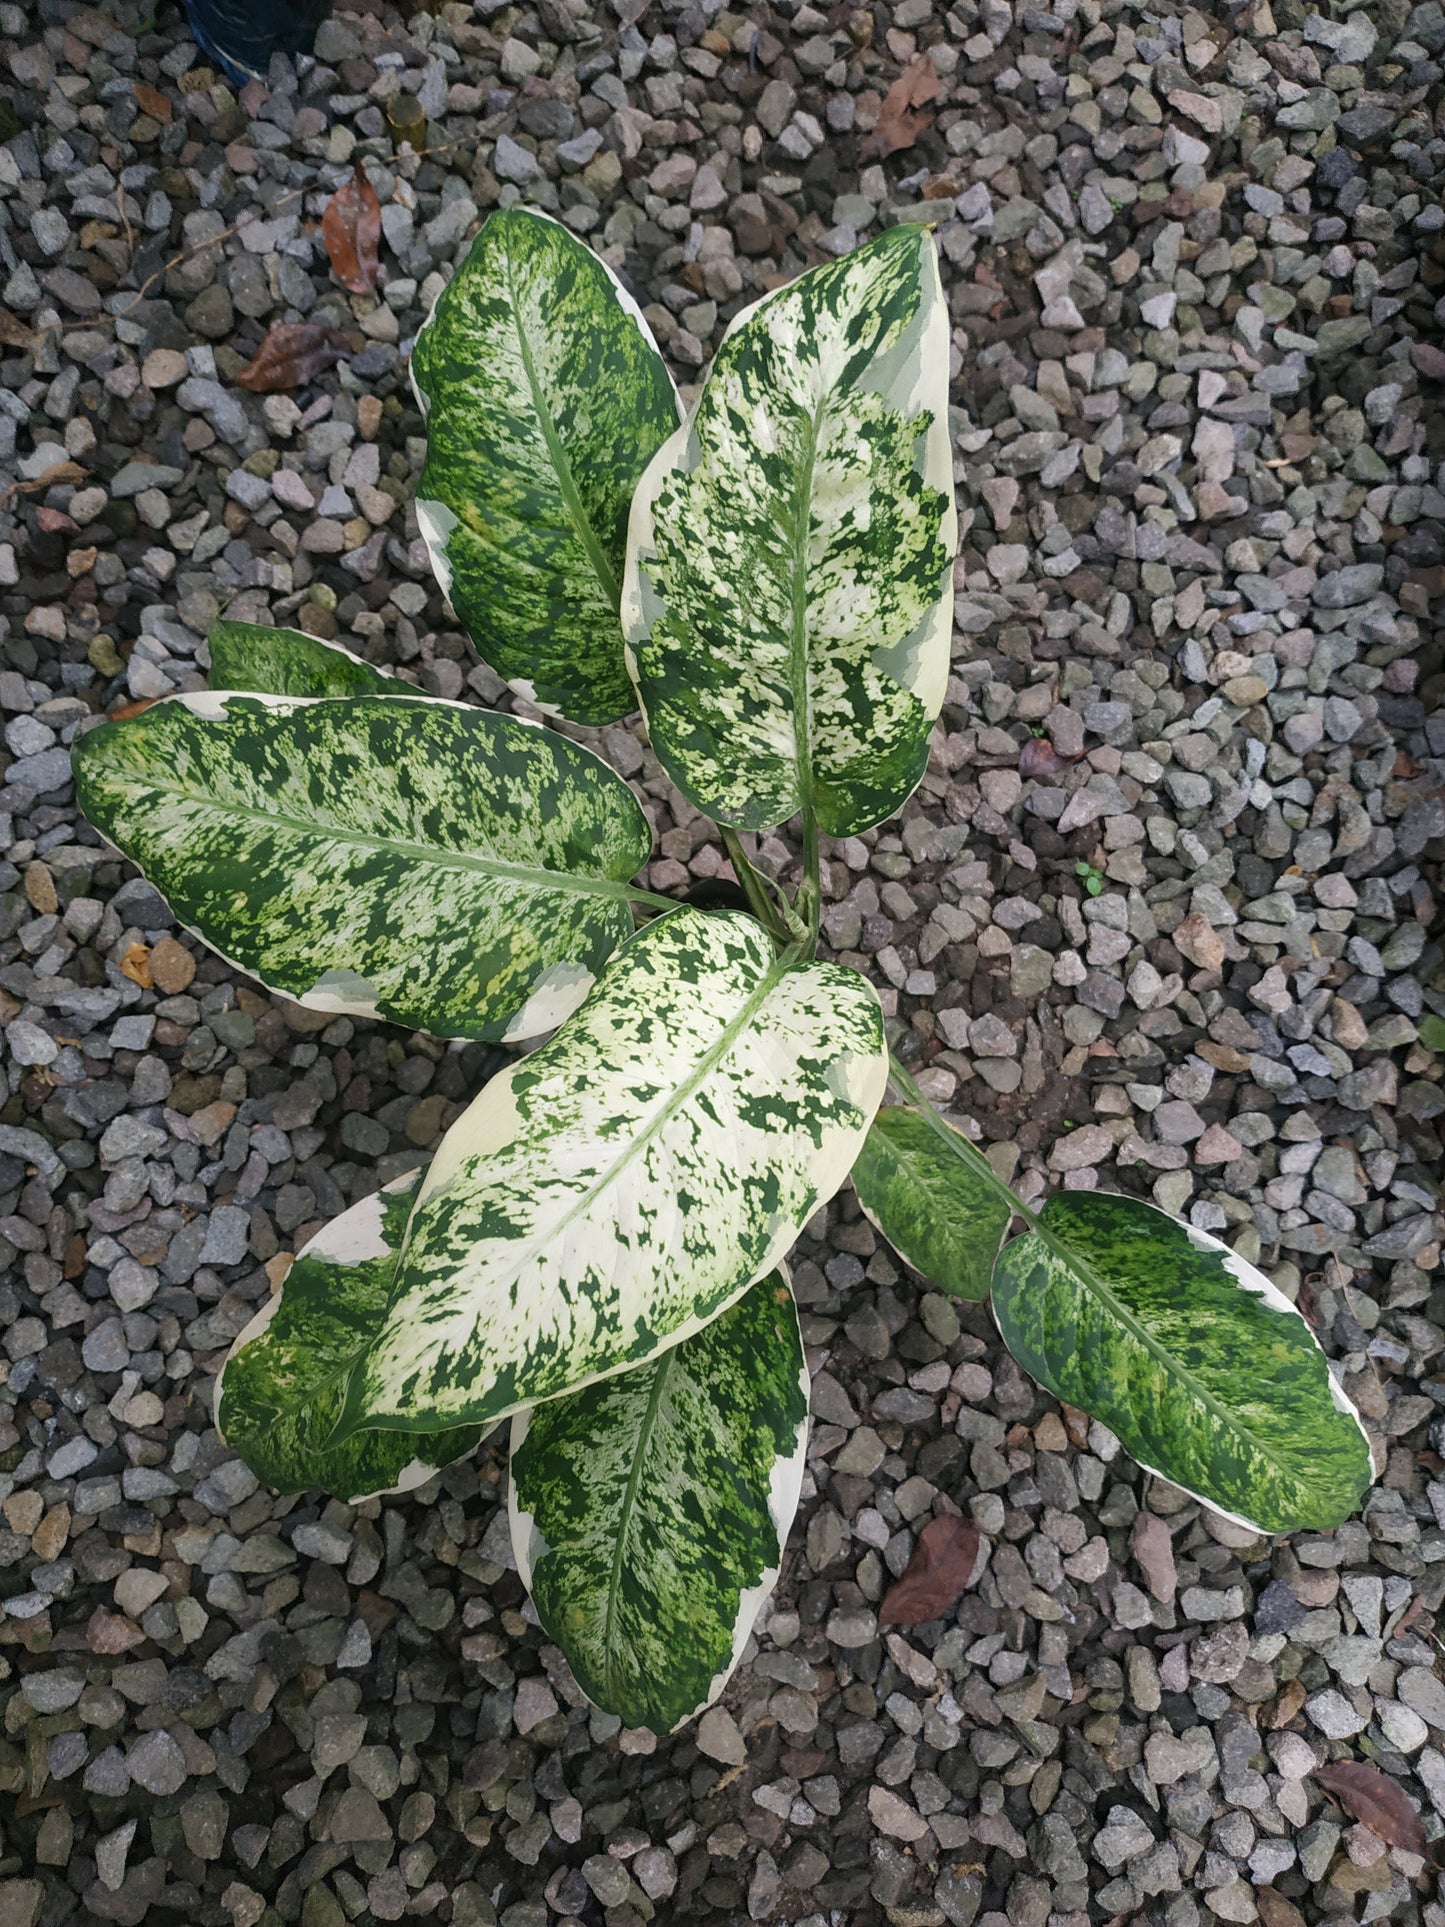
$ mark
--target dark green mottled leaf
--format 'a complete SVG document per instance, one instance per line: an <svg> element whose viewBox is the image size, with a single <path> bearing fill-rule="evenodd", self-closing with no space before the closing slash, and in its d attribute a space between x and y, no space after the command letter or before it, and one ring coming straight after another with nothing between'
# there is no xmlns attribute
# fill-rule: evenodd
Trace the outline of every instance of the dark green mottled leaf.
<svg viewBox="0 0 1445 1927"><path fill-rule="evenodd" d="M217 1429L259 1478L282 1493L320 1488L350 1503L383 1491L405 1490L424 1482L434 1470L472 1451L482 1435L477 1427L415 1434L361 1430L338 1446L325 1443L339 1413L347 1375L384 1317L406 1221L424 1172L408 1173L328 1224L296 1259L282 1286L235 1340L216 1387Z"/></svg>
<svg viewBox="0 0 1445 1927"><path fill-rule="evenodd" d="M1372 1477L1370 1449L1356 1410L1336 1384L1314 1335L1298 1311L1265 1276L1222 1243L1142 1201L1083 1190L1053 1197L1041 1213L1041 1228L1007 1244L994 1270L993 1305L1005 1342L1017 1360L1055 1395L1103 1422L1140 1463L1241 1522L1271 1533L1336 1526L1355 1510Z"/></svg>
<svg viewBox="0 0 1445 1927"><path fill-rule="evenodd" d="M213 626L207 639L211 660L209 679L213 689L318 698L330 698L368 694L418 694L410 684L377 670L349 650L293 629L226 620Z"/></svg>
<svg viewBox="0 0 1445 1927"><path fill-rule="evenodd" d="M329 700L216 693L166 699L133 720L101 727L80 738L74 753L78 799L90 821L164 890L179 918L240 968L311 1008L386 1018L441 1034L510 1041L551 1029L579 1004L601 966L634 927L626 883L649 855L651 829L630 790L600 759L557 734L473 707L412 697Z"/></svg>
<svg viewBox="0 0 1445 1927"><path fill-rule="evenodd" d="M562 225L533 211L517 208L492 214L414 344L412 375L427 420L428 450L417 501L418 518L440 580L483 658L521 695L584 724L610 722L636 707L624 661L618 613L629 507L636 482L659 444L678 426L676 391L640 312L604 263Z"/></svg>
<svg viewBox="0 0 1445 1927"><path fill-rule="evenodd" d="M825 831L844 836L878 823L898 808L922 777L948 674L956 529L947 410L950 329L931 235L917 224L900 224L847 257L817 266L739 315L726 334L691 421L661 448L639 485L630 525L622 620L652 743L669 775L701 811L742 828L765 829L809 809Z"/></svg>
<svg viewBox="0 0 1445 1927"><path fill-rule="evenodd" d="M882 1095L887 1069L877 992L855 971L822 962L790 967L750 915L681 908L644 927L611 962L586 1002L549 1042L493 1079L446 1135L417 1203L386 1324L355 1372L343 1425L370 1423L405 1428L491 1421L646 1361L713 1319L783 1257L810 1214L843 1183Z"/></svg>
<svg viewBox="0 0 1445 1927"><path fill-rule="evenodd" d="M1010 1222L1011 1210L1004 1193L975 1167L961 1137L935 1115L932 1119L913 1107L889 1106L877 1114L851 1176L866 1215L910 1265L942 1291L974 1301L988 1296L993 1265Z"/></svg>
<svg viewBox="0 0 1445 1927"><path fill-rule="evenodd" d="M667 1733L717 1697L737 1662L757 1611L775 1583L802 1484L810 1391L795 1309L785 1276L774 1270L706 1328L638 1368L519 1414L513 1419L510 1506L514 1552L544 1628L563 1650L581 1687L595 1703L632 1725Z"/></svg>

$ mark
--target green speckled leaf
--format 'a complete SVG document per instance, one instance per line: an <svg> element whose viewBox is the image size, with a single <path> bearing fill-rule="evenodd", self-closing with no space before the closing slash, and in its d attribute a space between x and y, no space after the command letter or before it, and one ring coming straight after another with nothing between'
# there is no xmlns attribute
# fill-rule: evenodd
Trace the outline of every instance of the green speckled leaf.
<svg viewBox="0 0 1445 1927"><path fill-rule="evenodd" d="M439 579L483 658L521 695L584 724L608 723L636 707L624 660L618 614L628 512L634 486L656 448L679 424L677 393L636 304L597 256L557 221L519 208L492 214L414 344L411 372L428 428L428 453L418 492L418 518Z"/></svg>
<svg viewBox="0 0 1445 1927"><path fill-rule="evenodd" d="M317 698L331 698L368 694L417 695L412 685L378 670L341 645L323 642L299 630L227 620L217 623L207 636L211 662L209 679L213 689Z"/></svg>
<svg viewBox="0 0 1445 1927"><path fill-rule="evenodd" d="M1355 1408L1338 1388L1309 1325L1270 1281L1221 1242L1138 1200L1106 1193L1074 1192L1052 1197L1041 1214L1041 1228L1007 1244L994 1271L993 1306L1006 1344L1017 1360L1055 1395L1105 1423L1140 1463L1240 1522L1271 1533L1336 1526L1354 1512L1372 1477L1370 1448Z"/></svg>
<svg viewBox="0 0 1445 1927"><path fill-rule="evenodd" d="M482 1435L476 1426L421 1435L361 1430L339 1446L325 1443L339 1413L347 1374L384 1317L407 1218L424 1173L408 1173L329 1223L295 1260L282 1286L235 1340L216 1385L216 1427L260 1480L284 1493L320 1488L350 1503L386 1491L404 1491L424 1482L434 1470L472 1451Z"/></svg>
<svg viewBox="0 0 1445 1927"><path fill-rule="evenodd" d="M975 1301L988 1296L993 1266L1010 1221L1011 1210L1001 1190L977 1169L961 1136L941 1120L908 1106L889 1106L878 1113L852 1172L853 1182L866 1215L910 1265L943 1292Z"/></svg>
<svg viewBox="0 0 1445 1927"><path fill-rule="evenodd" d="M418 1200L386 1325L353 1375L342 1431L360 1422L404 1428L487 1422L646 1361L705 1325L784 1255L809 1215L842 1184L882 1095L887 1069L878 996L860 974L833 964L787 967L751 916L683 908L641 929L610 964L586 1002L551 1041L492 1080L445 1137Z"/></svg>
<svg viewBox="0 0 1445 1927"><path fill-rule="evenodd" d="M385 1018L445 1035L512 1041L553 1028L579 1004L601 967L634 926L626 883L650 853L650 829L631 791L599 758L552 732L461 704L400 697L323 700L217 693L166 699L133 720L104 726L79 739L74 755L78 798L89 820L167 895L179 919L240 968L310 1008Z"/></svg>
<svg viewBox="0 0 1445 1927"><path fill-rule="evenodd" d="M738 1660L759 1608L775 1583L800 1493L808 1427L809 1387L795 1307L785 1275L775 1269L707 1327L646 1365L516 1415L512 1423L510 1510L514 1552L544 1628L562 1649L588 1698L631 1725L668 1733L718 1696Z"/></svg>
<svg viewBox="0 0 1445 1927"><path fill-rule="evenodd" d="M652 743L672 779L700 809L729 824L763 830L810 806L824 831L843 836L873 825L896 811L922 777L948 673L956 528L947 414L949 327L931 235L917 224L901 224L845 258L816 267L738 316L724 340L691 421L660 450L640 483L631 518L622 620Z"/></svg>

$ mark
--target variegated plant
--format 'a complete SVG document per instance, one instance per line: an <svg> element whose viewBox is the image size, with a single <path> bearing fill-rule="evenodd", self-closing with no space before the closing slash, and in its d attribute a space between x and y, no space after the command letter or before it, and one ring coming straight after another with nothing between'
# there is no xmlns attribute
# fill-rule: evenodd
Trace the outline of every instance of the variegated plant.
<svg viewBox="0 0 1445 1927"><path fill-rule="evenodd" d="M1258 1531L1332 1526L1352 1513L1371 1477L1370 1446L1306 1322L1269 1280L1227 1247L1136 1198L1070 1191L1030 1210L889 1056L878 995L856 971L818 960L822 835L856 835L898 810L921 778L949 667L954 516L947 397L949 327L931 235L911 223L806 274L736 316L687 420L645 322L610 270L559 223L517 208L492 216L416 342L412 367L430 431L418 516L440 577L479 651L529 704L578 724L612 721L640 704L659 763L688 799L715 817L751 913L690 908L634 884L651 851L650 826L629 786L588 749L535 721L426 697L410 682L304 633L223 622L209 638L214 691L181 695L85 735L74 757L88 817L166 893L183 923L272 990L316 1009L510 1044L555 1033L488 1082L430 1161L358 1202L315 1238L235 1345L217 1387L217 1426L261 1477L285 1492L320 1486L348 1501L420 1485L511 1417L513 1550L540 1617L588 1695L629 1722L668 1731L720 1692L780 1567L802 1484L808 1398L799 1327L783 1260L803 1225L851 1174L864 1208L908 1263L946 1293L991 1301L1006 1345L1039 1382L1110 1429L1141 1463ZM799 819L802 860L793 890L758 870L741 837Z"/></svg>

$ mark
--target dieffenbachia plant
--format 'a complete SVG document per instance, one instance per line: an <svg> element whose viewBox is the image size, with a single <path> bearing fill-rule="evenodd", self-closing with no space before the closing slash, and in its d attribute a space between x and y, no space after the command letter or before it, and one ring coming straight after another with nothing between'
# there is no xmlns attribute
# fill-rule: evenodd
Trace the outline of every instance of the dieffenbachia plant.
<svg viewBox="0 0 1445 1927"><path fill-rule="evenodd" d="M315 1009L411 1024L440 1037L542 1042L491 1080L450 1128L431 1162L354 1205L314 1239L233 1349L217 1388L217 1425L262 1479L285 1492L322 1487L349 1501L419 1485L510 1418L512 1544L541 1621L594 1701L634 1724L669 1731L718 1694L778 1573L801 1486L808 1398L799 1327L783 1260L802 1227L851 1174L864 1209L908 1263L943 1292L992 1303L1006 1345L1043 1386L1111 1429L1140 1463L1262 1533L1334 1526L1352 1513L1372 1476L1369 1442L1303 1317L1266 1277L1225 1245L1135 1197L1070 1191L1029 1209L889 1053L878 995L857 971L818 959L822 835L857 835L896 813L921 779L948 672L955 521L947 404L949 329L931 235L908 223L805 274L736 316L687 419L643 318L607 268L559 223L515 208L492 216L416 342L412 364L430 435L418 512L440 576L482 656L542 714L596 724L641 706L657 758L681 792L716 819L749 909L703 910L637 887L652 831L629 786L590 751L545 724L427 697L341 648L292 631L223 622L209 638L214 693L183 694L84 735L74 754L79 799L91 821L162 889L185 925L271 989ZM802 880L791 892L755 867L742 838L800 818Z"/></svg>

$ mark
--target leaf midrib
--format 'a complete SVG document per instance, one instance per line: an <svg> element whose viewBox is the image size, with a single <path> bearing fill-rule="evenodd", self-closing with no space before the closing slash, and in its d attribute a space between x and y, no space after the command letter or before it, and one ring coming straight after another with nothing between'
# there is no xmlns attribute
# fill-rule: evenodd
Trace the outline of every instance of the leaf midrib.
<svg viewBox="0 0 1445 1927"><path fill-rule="evenodd" d="M674 1362L681 1349L680 1345L669 1348L656 1363L654 1381L638 1432L637 1444L620 1507L615 1545L609 1576L603 1628L603 1649L611 1685L619 1684L613 1675L614 1638L625 1549L640 1490L643 1464L649 1450L652 1433L657 1423L663 1393Z"/></svg>
<svg viewBox="0 0 1445 1927"><path fill-rule="evenodd" d="M390 852L408 861L447 870L467 871L540 889L630 902L638 893L631 883L569 871L517 864L471 851L447 851L435 846L368 834L352 828L226 802L149 775L135 785L156 796L211 811L225 819L249 821L327 840L361 851Z"/></svg>
<svg viewBox="0 0 1445 1927"><path fill-rule="evenodd" d="M614 610L620 610L621 586L583 504L572 468L536 370L514 278L514 262L510 245L505 250L507 291L514 318L521 361L526 375L536 417L555 472L561 496L583 548Z"/></svg>
<svg viewBox="0 0 1445 1927"><path fill-rule="evenodd" d="M807 817L815 810L812 759L813 722L808 629L807 548L812 516L812 496L819 434L827 400L821 398L814 410L807 433L803 463L795 496L790 598L789 668L794 744L794 761L800 806Z"/></svg>

